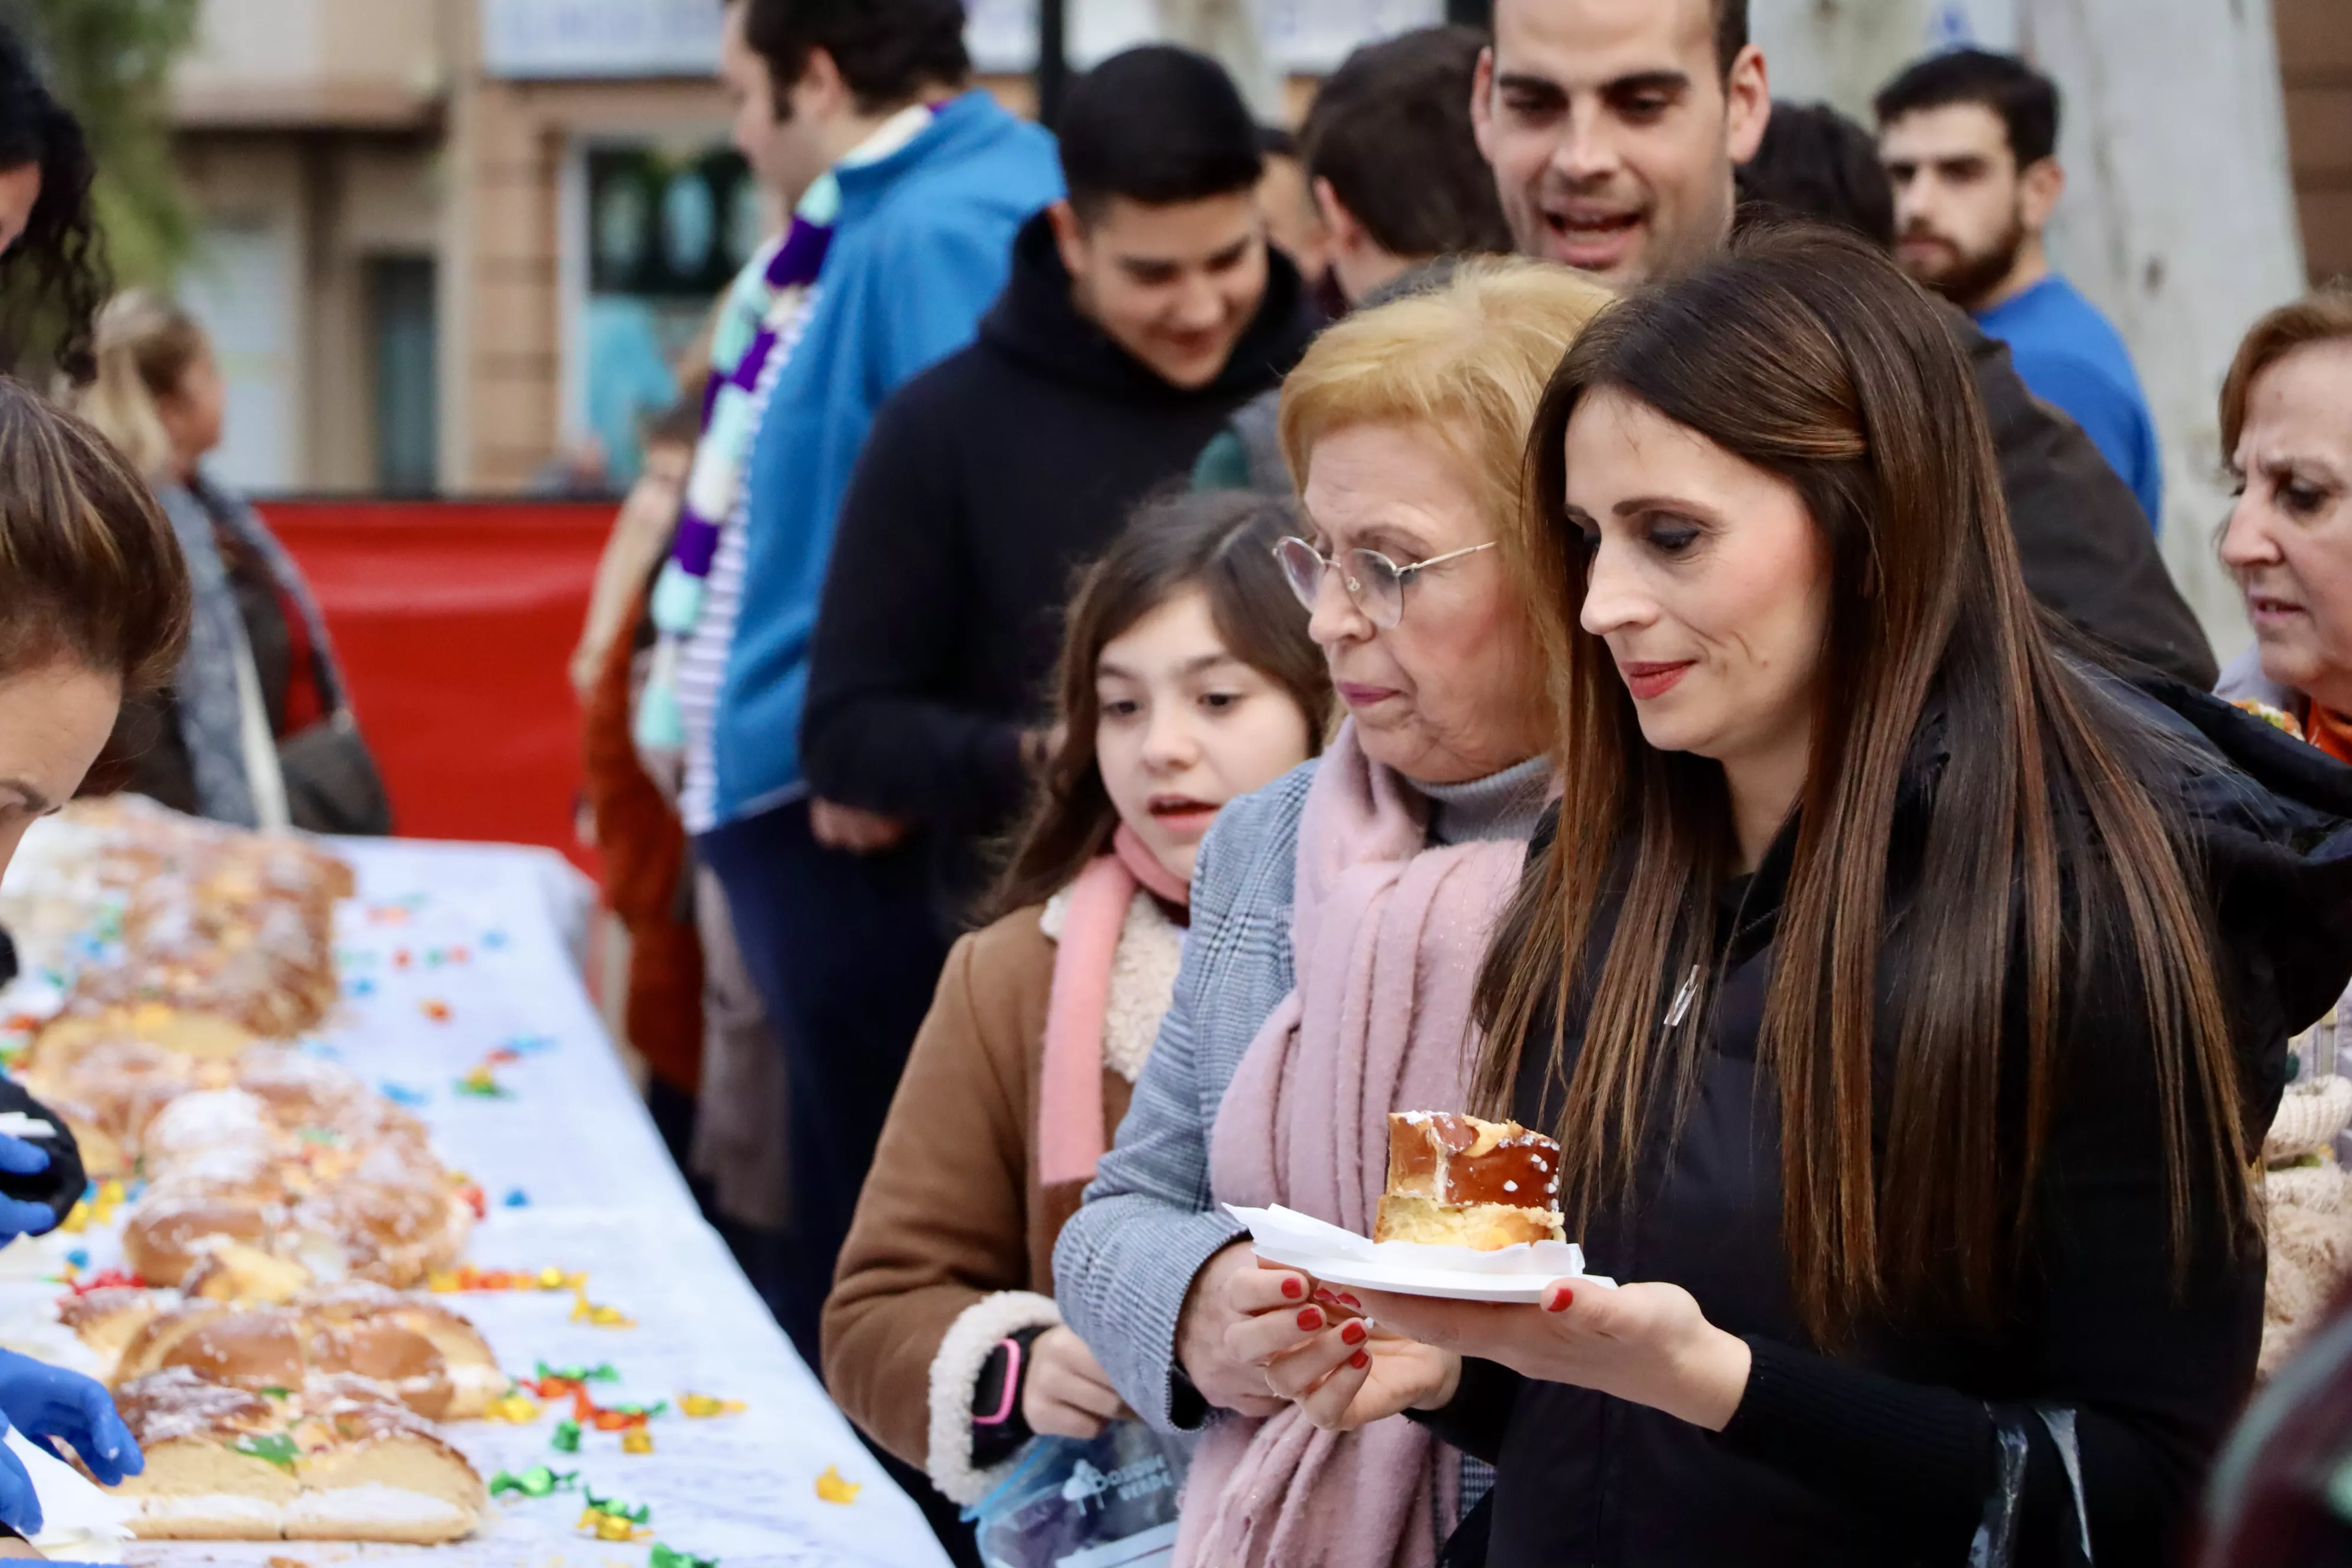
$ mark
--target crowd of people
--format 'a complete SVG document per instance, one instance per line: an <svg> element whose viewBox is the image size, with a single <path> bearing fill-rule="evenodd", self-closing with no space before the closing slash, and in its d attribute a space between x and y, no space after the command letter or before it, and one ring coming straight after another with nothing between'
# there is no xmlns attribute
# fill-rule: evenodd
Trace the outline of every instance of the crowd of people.
<svg viewBox="0 0 2352 1568"><path fill-rule="evenodd" d="M698 437L641 485L622 588L583 651L601 845L635 870L614 891L639 940L630 1013L669 1039L698 1004L701 1034L654 1090L678 1157L787 1331L968 1563L974 1506L1044 1437L1091 1439L1126 1420L1192 1436L1174 1558L1187 1563L2179 1561L2197 1532L2202 1481L2252 1391L2266 1319L2263 1148L2296 1037L2352 980L2352 311L2325 292L2255 326L2221 405L2242 494L2221 542L2257 642L2224 673L2156 550L2164 491L2155 427L2122 338L2053 268L2042 235L2062 195L2056 86L2020 58L1950 50L1900 72L1865 128L1821 105L1775 105L1739 0L1624 7L1499 0L1492 36L1439 27L1365 47L1322 83L1294 137L1260 128L1216 63L1169 46L1127 50L1075 79L1050 137L970 86L954 0L730 0L723 60L740 149L789 219L716 312ZM1618 1289L1561 1284L1537 1308L1375 1295L1261 1263L1225 1205L1282 1205L1365 1233L1382 1190L1387 1114L1412 1108L1503 1115L1559 1137L1569 1229ZM2352 1443L2338 1415L2250 1423L2211 1510L2210 1561L2302 1562L2331 1527L2309 1466ZM2294 1363L2268 1397L2343 1386Z"/></svg>
<svg viewBox="0 0 2352 1568"><path fill-rule="evenodd" d="M2217 395L2236 499L2216 546L2242 588L2253 646L2222 670L2159 556L2161 453L2124 340L2053 268L2041 234L2062 195L2056 86L2020 58L1951 50L1900 72L1864 127L1822 106L1775 105L1743 0L1496 0L1492 36L1439 27L1365 47L1324 81L1295 137L1260 127L1219 65L1171 46L1127 50L1075 79L1050 133L971 85L961 0L726 0L721 67L739 147L783 219L713 311L692 395L655 428L573 661L608 900L633 933L626 1015L656 1121L748 1278L962 1563L979 1559L961 1521L1047 1439L1139 1423L1182 1443L1180 1564L2352 1563L2352 1307L2279 1306L2263 1155L2305 1031L2339 1005L2352 965L2352 293L2326 289L2255 321ZM19 57L0 54L0 280L38 284L38 322L77 413L0 382L0 848L79 788L132 789L225 821L371 832L391 826L315 604L258 517L202 473L223 409L204 332L167 300L93 286L87 152ZM1369 1234L1395 1110L1505 1117L1558 1138L1567 1229L1614 1286L1563 1279L1524 1306L1377 1293L1261 1262L1228 1206L1284 1206ZM121 1468L137 1460L100 1394L0 1357L0 1414ZM0 1172L38 1173L48 1155L0 1138ZM2323 1254L2352 1266L2352 1214Z"/></svg>

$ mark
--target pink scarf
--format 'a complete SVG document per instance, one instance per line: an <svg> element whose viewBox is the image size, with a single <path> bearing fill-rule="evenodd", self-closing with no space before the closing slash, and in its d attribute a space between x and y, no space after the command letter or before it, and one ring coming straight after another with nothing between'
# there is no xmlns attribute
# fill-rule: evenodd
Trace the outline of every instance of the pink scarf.
<svg viewBox="0 0 2352 1568"><path fill-rule="evenodd" d="M1343 727L1311 783L1299 833L1292 932L1297 986L1262 1028L1227 1089L1211 1139L1213 1199L1258 1207L1277 1203L1368 1235L1385 1181L1390 1110L1461 1109L1476 1044L1470 1016L1474 983L1488 936L1524 865L1526 844L1515 840L1427 847L1425 802L1361 752L1351 724ZM1263 1421L1229 1416L1208 1430L1192 1462L1176 1554L1178 1567L1427 1568L1455 1511L1458 1472L1452 1451L1401 1415L1344 1436L1319 1431L1294 1406Z"/></svg>
<svg viewBox="0 0 2352 1568"><path fill-rule="evenodd" d="M1052 976L1041 1068L1038 1126L1038 1179L1041 1186L1091 1179L1108 1145L1102 1102L1103 1040L1114 963L1126 916L1139 886L1174 906L1189 905L1189 884L1168 872L1131 829L1121 824L1113 837L1112 852L1094 859L1071 885Z"/></svg>

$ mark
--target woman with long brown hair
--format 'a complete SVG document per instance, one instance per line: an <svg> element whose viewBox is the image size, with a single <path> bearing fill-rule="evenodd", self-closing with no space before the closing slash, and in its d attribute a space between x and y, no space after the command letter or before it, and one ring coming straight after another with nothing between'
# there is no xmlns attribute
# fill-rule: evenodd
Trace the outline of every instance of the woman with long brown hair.
<svg viewBox="0 0 2352 1568"><path fill-rule="evenodd" d="M1982 415L1959 350L1927 299L1858 240L1802 229L1752 237L1697 271L1615 306L1568 353L1532 430L1517 566L1533 576L1551 665L1563 798L1482 977L1483 1102L1560 1137L1569 1230L1620 1289L1561 1280L1530 1307L1364 1297L1381 1329L1362 1366L1327 1332L1271 1348L1268 1379L1332 1426L1414 1407L1456 1444L1496 1461L1491 1563L2158 1562L2250 1382L2261 1325L2263 1262L2244 1172L2277 1099L2288 1035L2333 1000L2352 965L2352 780L2297 766L2285 736L2178 684L2123 685L2049 640L2021 580Z"/></svg>

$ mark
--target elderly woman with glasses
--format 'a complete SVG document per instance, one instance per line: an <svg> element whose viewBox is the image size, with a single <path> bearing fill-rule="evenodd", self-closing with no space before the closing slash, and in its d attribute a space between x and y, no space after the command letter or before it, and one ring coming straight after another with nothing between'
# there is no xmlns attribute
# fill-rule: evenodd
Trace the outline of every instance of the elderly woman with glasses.
<svg viewBox="0 0 2352 1568"><path fill-rule="evenodd" d="M1055 1251L1066 1321L1092 1347L1131 1407L1162 1428L1208 1428L1193 1461L1177 1548L1178 1563L1427 1563L1481 1481L1420 1426L1394 1418L1345 1435L1319 1432L1268 1383L1252 1331L1274 1313L1314 1327L1350 1313L1344 1296L1308 1301L1297 1276L1260 1269L1227 1205L1281 1205L1367 1234L1384 1181L1389 1112L1463 1106L1475 1052L1468 1005L1477 963L1550 789L1541 656L1523 593L1494 547L1517 513L1522 447L1549 374L1609 295L1580 275L1515 262L1466 266L1444 285L1349 319L1322 334L1285 384L1279 424L1285 457L1301 483L1300 534L1277 549L1348 716L1323 757L1226 807L1201 847L1176 995L1116 1142Z"/></svg>

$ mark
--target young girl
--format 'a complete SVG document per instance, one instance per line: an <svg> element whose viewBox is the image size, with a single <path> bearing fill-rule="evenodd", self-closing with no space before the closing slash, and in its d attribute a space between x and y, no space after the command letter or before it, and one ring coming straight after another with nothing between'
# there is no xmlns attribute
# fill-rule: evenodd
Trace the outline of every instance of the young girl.
<svg viewBox="0 0 2352 1568"><path fill-rule="evenodd" d="M1172 992L1195 851L1220 806L1277 778L1318 751L1331 698L1327 673L1270 552L1290 525L1284 503L1228 491L1148 504L1083 580L1070 611L1058 681L1059 742L1036 806L992 902L999 918L954 947L891 1110L824 1314L824 1379L842 1409L897 1456L925 1468L944 1495L967 1503L984 1496L1033 1432L1089 1437L1126 1411L1093 1354L1065 1327L1051 1298L1053 1246L1121 1117Z"/></svg>

